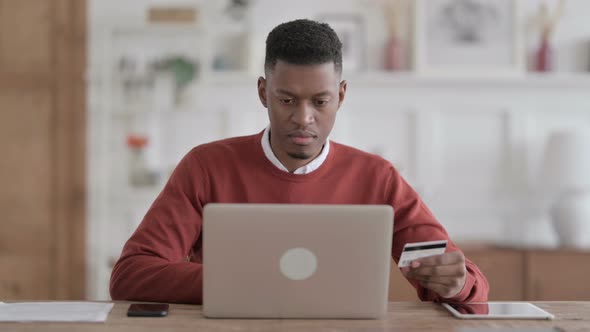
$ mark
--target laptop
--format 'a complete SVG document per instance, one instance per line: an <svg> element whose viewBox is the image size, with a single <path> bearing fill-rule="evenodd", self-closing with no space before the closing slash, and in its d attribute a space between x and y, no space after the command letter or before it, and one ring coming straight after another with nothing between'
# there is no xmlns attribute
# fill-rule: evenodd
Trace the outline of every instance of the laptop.
<svg viewBox="0 0 590 332"><path fill-rule="evenodd" d="M215 318L293 318L374 319L383 317L387 311L387 303L393 227L393 207L386 205L307 205L285 204L215 204L206 204L203 214L203 312L206 317Z"/></svg>

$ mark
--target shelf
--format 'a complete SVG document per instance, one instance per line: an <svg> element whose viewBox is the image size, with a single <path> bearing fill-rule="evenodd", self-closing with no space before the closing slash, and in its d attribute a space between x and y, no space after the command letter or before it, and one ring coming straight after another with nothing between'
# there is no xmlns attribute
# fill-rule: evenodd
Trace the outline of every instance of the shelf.
<svg viewBox="0 0 590 332"><path fill-rule="evenodd" d="M461 78L439 77L431 77L421 76L411 72L390 72L377 71L373 72L350 74L344 74L343 78L348 81L350 87L359 88L408 88L412 89L427 88L435 88L440 90L449 89L498 89L503 90L526 89L581 89L590 91L590 73L551 73L547 74L531 73L517 77L465 77ZM211 73L190 88L195 92L203 88L213 88L217 89L230 88L245 88L252 89L258 77L251 72L241 71ZM203 110L193 106L185 105L164 110L153 111L119 105L112 108L111 115L116 119L129 119L130 117L175 114L187 114L202 113Z"/></svg>
<svg viewBox="0 0 590 332"><path fill-rule="evenodd" d="M111 112L112 118L126 120L132 117L152 116L157 115L183 114L200 113L204 112L196 107L184 107L172 109L160 110L152 111L154 110L143 110L130 108L120 107L116 107Z"/></svg>
<svg viewBox="0 0 590 332"><path fill-rule="evenodd" d="M535 88L590 88L590 73L529 73L517 76L495 77L456 77L428 76L407 72L394 73L388 72L369 72L360 74L350 74L347 79L350 84L361 85L376 86L380 85L402 87L441 87L443 88L472 87Z"/></svg>
<svg viewBox="0 0 590 332"><path fill-rule="evenodd" d="M435 87L452 88L460 86L469 87L538 88L590 88L590 73L527 73L520 75L492 77L477 76L463 77L428 76L409 72L397 72L374 71L361 73L344 73L342 77L355 86L388 86L414 88L425 87ZM252 72L238 71L233 72L211 73L199 83L199 85L224 86L235 86L246 85L250 87L259 77Z"/></svg>
<svg viewBox="0 0 590 332"><path fill-rule="evenodd" d="M207 74L199 84L200 85L237 85L244 84L251 85L256 83L260 75L264 74L261 72L257 74L253 72L249 71L214 71Z"/></svg>

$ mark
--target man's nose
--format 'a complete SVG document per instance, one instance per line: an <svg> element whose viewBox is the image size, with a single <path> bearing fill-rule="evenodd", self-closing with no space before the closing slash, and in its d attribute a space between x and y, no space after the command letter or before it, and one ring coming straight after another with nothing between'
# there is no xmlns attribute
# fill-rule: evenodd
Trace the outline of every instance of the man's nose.
<svg viewBox="0 0 590 332"><path fill-rule="evenodd" d="M305 126L310 124L314 122L315 120L315 116L314 114L315 112L312 106L307 103L302 103L302 105L296 109L292 115L292 121L296 123L301 126Z"/></svg>

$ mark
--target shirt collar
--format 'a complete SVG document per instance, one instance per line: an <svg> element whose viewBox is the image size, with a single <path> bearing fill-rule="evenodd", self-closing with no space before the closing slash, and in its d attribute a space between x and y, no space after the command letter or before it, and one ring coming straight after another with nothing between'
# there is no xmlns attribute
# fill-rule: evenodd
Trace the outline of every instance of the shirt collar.
<svg viewBox="0 0 590 332"><path fill-rule="evenodd" d="M330 149L330 144L329 139L326 139L326 142L323 147L321 153L317 157L307 164L295 170L292 174L307 174L312 172L316 170L323 164L327 157ZM271 163L281 170L287 172L289 171L277 158L272 150L270 143L270 126L265 128L265 129L261 139L261 144L265 155Z"/></svg>

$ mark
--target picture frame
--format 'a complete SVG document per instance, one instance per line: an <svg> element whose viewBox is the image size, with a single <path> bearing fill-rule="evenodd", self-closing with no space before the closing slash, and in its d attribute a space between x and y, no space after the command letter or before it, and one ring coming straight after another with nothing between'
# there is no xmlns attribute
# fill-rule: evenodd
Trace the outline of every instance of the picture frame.
<svg viewBox="0 0 590 332"><path fill-rule="evenodd" d="M414 21L414 71L421 76L442 76L451 78L472 77L517 77L525 74L525 55L519 13L518 0L415 0Z"/></svg>
<svg viewBox="0 0 590 332"><path fill-rule="evenodd" d="M367 38L366 33L365 20L363 16L359 14L331 14L320 15L317 19L320 22L329 24L332 29L336 32L342 44L342 52L343 72L361 72L366 70L367 66L367 57L366 52Z"/></svg>

